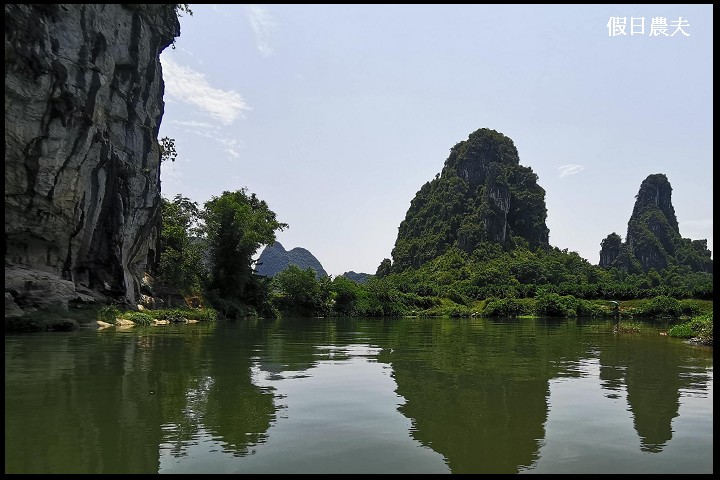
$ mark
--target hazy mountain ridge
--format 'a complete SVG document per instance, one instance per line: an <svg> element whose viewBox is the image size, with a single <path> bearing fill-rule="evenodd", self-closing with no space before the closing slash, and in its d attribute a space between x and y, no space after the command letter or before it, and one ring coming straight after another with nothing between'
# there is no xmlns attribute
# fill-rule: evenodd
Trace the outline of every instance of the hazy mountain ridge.
<svg viewBox="0 0 720 480"><path fill-rule="evenodd" d="M284 270L291 265L295 265L304 270L310 268L314 270L318 277L327 276L327 274L319 260L309 251L305 248L297 247L288 251L283 247L281 243L276 241L273 245L266 246L259 257L256 263L256 273L263 276L272 277Z"/></svg>
<svg viewBox="0 0 720 480"><path fill-rule="evenodd" d="M342 276L358 283L362 284L367 282L374 274L362 273L357 273L353 271L349 271L342 274Z"/></svg>

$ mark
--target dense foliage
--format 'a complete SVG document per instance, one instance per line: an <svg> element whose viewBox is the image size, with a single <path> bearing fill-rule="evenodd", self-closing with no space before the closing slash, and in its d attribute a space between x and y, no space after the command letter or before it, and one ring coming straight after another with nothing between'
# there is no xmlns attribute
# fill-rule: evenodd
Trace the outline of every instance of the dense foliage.
<svg viewBox="0 0 720 480"><path fill-rule="evenodd" d="M177 194L173 200L162 198L162 224L160 236L160 257L156 280L159 286L170 287L176 289L185 296L197 296L201 294L202 287L206 279L206 270L202 262L204 246L200 236L202 231L199 225L200 210L197 203Z"/></svg>
<svg viewBox="0 0 720 480"><path fill-rule="evenodd" d="M287 224L278 221L275 214L264 202L244 188L233 192L225 191L220 196L212 197L201 210L197 204L178 194L172 202L163 198L160 243L160 258L156 277L157 287L175 289L186 298L191 297L202 297L226 316L236 317L259 311L265 313L270 310L269 297L269 281L253 273L253 258L260 246L274 242L276 231L287 228Z"/></svg>
<svg viewBox="0 0 720 480"><path fill-rule="evenodd" d="M544 193L531 169L520 165L513 141L494 130L480 129L453 147L441 173L418 191L400 228L391 259L383 259L374 275L362 275L362 283L347 276L332 278L292 263L271 278L255 274L252 259L260 246L274 244L276 231L286 228L265 203L243 189L212 198L202 209L180 196L164 204L160 279L175 284L184 294L199 293L224 316L239 317L254 313L262 315L419 316L667 316L676 318L701 314L713 294L712 261L705 242L681 239L670 197L671 188L664 175L650 176L642 185L628 229L629 243L613 232L602 241L601 266L593 265L576 253L549 246Z"/></svg>
<svg viewBox="0 0 720 480"><path fill-rule="evenodd" d="M403 272L371 277L363 284L342 277L317 279L312 271L291 267L272 280L273 304L280 312L294 315L385 316L415 315L420 316L517 316L528 315L566 317L571 316L663 316L678 317L698 314L712 300L712 274L681 272L675 269L663 273L631 274L615 269L608 270L592 265L576 253L554 248L531 250L525 247L505 251L498 244L484 244L470 255L458 249L453 249L417 269L408 269ZM614 308L612 301L621 301L623 306L618 313Z"/></svg>
<svg viewBox="0 0 720 480"><path fill-rule="evenodd" d="M538 178L529 167L520 165L517 150L509 138L493 130L480 129L470 135L468 139L455 145L446 161L441 174L421 187L412 202L404 220L400 225L398 236L392 252L394 272L401 272L408 268L417 268L455 247L469 254L482 242L491 242L507 246L526 245L532 248L548 245L548 229L545 223L547 213L544 198L546 193L537 183Z"/></svg>
<svg viewBox="0 0 720 480"><path fill-rule="evenodd" d="M330 289L330 281L328 276L317 276L315 270L309 267L303 270L296 265L291 264L284 270L274 276L271 283L274 293L273 303L279 310L301 316L308 316L323 315L329 311Z"/></svg>
<svg viewBox="0 0 720 480"><path fill-rule="evenodd" d="M198 254L192 248L190 229L195 228L203 237L194 244L205 245L207 260L194 270L189 267L193 262L178 260L164 271L180 282L187 278L183 273L196 273L207 270L206 276L199 275L204 295L223 315L237 317L255 312L266 316L280 313L307 316L337 315L344 316L388 316L411 315L438 316L516 316L527 315L560 316L613 315L612 301L646 300L642 307L623 311L631 315L691 315L698 312L683 299L712 299L713 289L712 273L694 272L688 267L672 266L664 270L633 273L617 268L603 268L591 264L576 253L551 247L481 242L471 253L455 247L417 267L395 272L389 258L382 261L376 275L369 276L363 284L342 276L334 278L316 275L314 271L292 265L271 279L253 274L251 258L262 241L273 241L275 229L287 226L278 222L265 204L243 190L211 200L198 216L211 224L193 228L187 213L194 211L181 196L168 203L168 221L163 230L165 248L161 254L171 258L179 252Z"/></svg>
<svg viewBox="0 0 720 480"><path fill-rule="evenodd" d="M613 232L601 242L601 254L600 265L607 268L613 267L632 273L647 272L651 270L661 271L668 268L677 267L695 272L713 273L713 262L705 240L692 240L681 236L671 199L672 188L665 174L654 174L649 176L642 182L628 225L626 241L622 243L620 236Z"/></svg>
<svg viewBox="0 0 720 480"><path fill-rule="evenodd" d="M248 195L246 188L233 192L225 191L218 197L214 197L206 203L201 216L204 222L204 231L206 235L210 266L208 293L211 299L242 303L261 300L266 290L262 281L253 276L253 258L260 246L273 243L275 239L275 232L287 228L287 224L278 221L274 212L270 210L266 202L257 198L254 193Z"/></svg>
<svg viewBox="0 0 720 480"><path fill-rule="evenodd" d="M713 312L699 315L692 318L688 321L674 326L668 331L668 335L673 337L691 339L695 339L698 343L712 345L713 343Z"/></svg>

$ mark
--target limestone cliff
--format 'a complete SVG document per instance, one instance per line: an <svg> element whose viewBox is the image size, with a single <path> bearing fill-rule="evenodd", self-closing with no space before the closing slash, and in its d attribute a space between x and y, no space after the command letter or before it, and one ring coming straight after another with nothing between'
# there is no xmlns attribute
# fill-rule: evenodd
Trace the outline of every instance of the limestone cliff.
<svg viewBox="0 0 720 480"><path fill-rule="evenodd" d="M306 249L299 247L286 251L280 242L274 242L274 244L266 246L258 258L256 270L257 274L264 276L271 277L284 270L290 265L294 265L304 270L308 268L313 269L318 277L327 276L327 274L320 262L313 254Z"/></svg>
<svg viewBox="0 0 720 480"><path fill-rule="evenodd" d="M687 267L696 272L713 272L713 264L706 240L692 240L681 237L677 220L672 202L672 188L665 174L651 174L641 184L628 225L626 241L622 243L620 236L613 232L601 242L600 260L599 265L606 268L615 267L634 273L653 269L659 272L671 266Z"/></svg>
<svg viewBox="0 0 720 480"><path fill-rule="evenodd" d="M484 128L471 133L467 140L458 143L452 148L441 173L421 188L412 201L404 221L400 225L397 239L393 251L393 271L415 268L455 247L471 253L482 242L499 243L511 247L519 242L526 243L531 247L548 246L549 232L546 223L545 191L537 184L537 176L531 168L520 165L518 153L511 139L496 131Z"/></svg>
<svg viewBox="0 0 720 480"><path fill-rule="evenodd" d="M5 227L6 305L27 309L65 305L81 293L101 295L136 304L145 267L154 262L159 223L160 189L160 152L157 138L164 107L160 54L179 34L179 24L174 5L130 4L5 4Z"/></svg>

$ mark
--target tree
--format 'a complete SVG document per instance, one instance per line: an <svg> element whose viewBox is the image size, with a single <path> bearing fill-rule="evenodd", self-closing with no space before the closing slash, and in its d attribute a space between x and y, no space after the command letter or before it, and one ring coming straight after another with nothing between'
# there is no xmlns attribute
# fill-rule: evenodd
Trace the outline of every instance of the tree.
<svg viewBox="0 0 720 480"><path fill-rule="evenodd" d="M183 12L191 16L193 15L193 11L189 8L189 4L172 4L174 8L175 13L178 18L183 17ZM174 37L171 46L173 50L176 49L175 39Z"/></svg>
<svg viewBox="0 0 720 480"><path fill-rule="evenodd" d="M248 195L246 187L233 192L225 191L218 197L212 197L205 205L201 216L205 223L204 230L206 234L211 266L210 279L210 288L216 291L221 298L243 300L246 287L253 274L252 258L260 246L273 243L276 231L286 229L288 225L277 220L274 212L270 210L266 202L258 199L254 193Z"/></svg>
<svg viewBox="0 0 720 480"><path fill-rule="evenodd" d="M304 270L291 263L287 268L274 276L271 283L277 295L275 301L280 310L299 315L307 316L324 315L328 310L332 285L328 277L317 278L314 270L309 267Z"/></svg>
<svg viewBox="0 0 720 480"><path fill-rule="evenodd" d="M160 237L160 258L156 280L160 284L176 288L185 296L198 295L201 291L205 269L202 263L202 247L198 224L200 214L198 204L178 194L172 201L162 197L161 212L162 223Z"/></svg>
<svg viewBox="0 0 720 480"><path fill-rule="evenodd" d="M162 137L159 142L160 152L160 156L161 162L168 160L174 162L177 157L177 153L175 145L175 139L168 137Z"/></svg>
<svg viewBox="0 0 720 480"><path fill-rule="evenodd" d="M358 293L362 288L359 284L343 276L338 276L332 280L333 310L337 314L345 316L351 316L356 313L356 304L358 297Z"/></svg>
<svg viewBox="0 0 720 480"><path fill-rule="evenodd" d="M189 8L189 4L175 4L175 10L178 16L182 17L182 12L184 12L192 16L193 14L192 10Z"/></svg>

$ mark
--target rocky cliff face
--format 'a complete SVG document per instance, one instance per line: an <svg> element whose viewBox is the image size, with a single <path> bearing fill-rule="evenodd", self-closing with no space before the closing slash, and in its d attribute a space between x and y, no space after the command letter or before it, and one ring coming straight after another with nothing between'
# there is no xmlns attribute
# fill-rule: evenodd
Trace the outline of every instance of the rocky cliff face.
<svg viewBox="0 0 720 480"><path fill-rule="evenodd" d="M160 187L160 154L157 137L164 106L160 54L180 33L174 5L129 4L67 4L39 5L5 4L5 220L6 307L34 308L65 304L79 295L100 293L136 304L144 269L154 261L159 223Z"/></svg>
<svg viewBox="0 0 720 480"><path fill-rule="evenodd" d="M259 275L271 277L284 270L291 265L295 265L304 270L310 268L315 271L317 277L327 276L326 272L317 258L310 252L306 249L299 247L286 251L280 242L274 242L274 244L265 247L261 254L258 258L256 271Z"/></svg>
<svg viewBox="0 0 720 480"><path fill-rule="evenodd" d="M520 165L517 151L511 139L493 130L481 129L470 134L467 140L459 143L453 147L440 175L423 186L412 201L405 219L401 224L393 252L393 271L415 268L455 247L471 253L482 242L500 243L510 247L521 242L533 247L548 246L549 231L546 225L547 212L544 199L545 191L537 184L537 176L531 168Z"/></svg>
<svg viewBox="0 0 720 480"><path fill-rule="evenodd" d="M672 202L672 188L665 174L651 174L643 181L640 187L628 226L626 240L623 244L619 235L613 233L601 242L600 261L599 265L606 268L615 267L635 273L652 269L659 272L673 265L690 268L692 271L713 273L711 253L707 248L707 240L692 240L681 237L677 220Z"/></svg>

